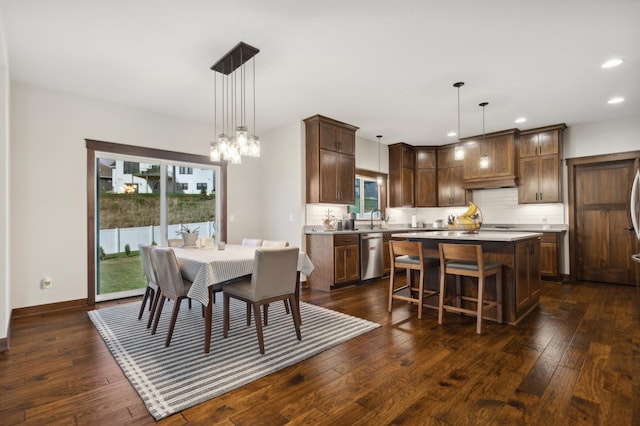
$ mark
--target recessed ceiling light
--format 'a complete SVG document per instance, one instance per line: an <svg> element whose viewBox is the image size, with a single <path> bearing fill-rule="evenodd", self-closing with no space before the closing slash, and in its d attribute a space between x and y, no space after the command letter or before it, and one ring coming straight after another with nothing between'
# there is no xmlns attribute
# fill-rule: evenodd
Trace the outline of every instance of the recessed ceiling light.
<svg viewBox="0 0 640 426"><path fill-rule="evenodd" d="M520 117L515 120L515 123L523 123L527 121L528 120L524 117Z"/></svg>
<svg viewBox="0 0 640 426"><path fill-rule="evenodd" d="M454 131L452 131L448 133L447 136L449 137L453 137L457 135L458 134Z"/></svg>
<svg viewBox="0 0 640 426"><path fill-rule="evenodd" d="M611 59L605 62L600 66L603 68L612 68L622 64L623 60L618 58L613 58L615 59Z"/></svg>
<svg viewBox="0 0 640 426"><path fill-rule="evenodd" d="M620 103L624 101L624 98L622 97L613 97L607 102L610 104L615 104Z"/></svg>

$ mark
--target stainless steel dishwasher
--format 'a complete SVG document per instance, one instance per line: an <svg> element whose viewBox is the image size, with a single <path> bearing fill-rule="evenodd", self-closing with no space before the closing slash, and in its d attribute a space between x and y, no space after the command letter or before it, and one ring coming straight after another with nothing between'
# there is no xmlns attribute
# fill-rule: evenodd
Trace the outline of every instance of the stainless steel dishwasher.
<svg viewBox="0 0 640 426"><path fill-rule="evenodd" d="M360 240L361 266L361 280L366 280L374 278L380 278L383 274L383 233L362 233Z"/></svg>

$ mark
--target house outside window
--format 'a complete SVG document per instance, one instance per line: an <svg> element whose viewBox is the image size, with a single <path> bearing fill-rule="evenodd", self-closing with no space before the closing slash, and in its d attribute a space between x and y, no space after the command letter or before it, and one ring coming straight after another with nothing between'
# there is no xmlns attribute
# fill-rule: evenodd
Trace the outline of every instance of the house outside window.
<svg viewBox="0 0 640 426"><path fill-rule="evenodd" d="M374 209L380 209L380 194L376 179L359 175L356 175L355 184L355 203L349 207L349 213L356 213L356 219L367 219L371 217L371 211Z"/></svg>
<svg viewBox="0 0 640 426"><path fill-rule="evenodd" d="M198 191L202 191L204 189L206 192L207 188L207 183L198 183L196 184L196 188Z"/></svg>
<svg viewBox="0 0 640 426"><path fill-rule="evenodd" d="M189 167L180 166L179 169L179 174L193 174L193 168Z"/></svg>
<svg viewBox="0 0 640 426"><path fill-rule="evenodd" d="M188 183L177 183L177 189L183 191L187 191L188 189Z"/></svg>
<svg viewBox="0 0 640 426"><path fill-rule="evenodd" d="M139 174L140 172L140 163L136 162L124 161L123 164L123 173L126 174Z"/></svg>

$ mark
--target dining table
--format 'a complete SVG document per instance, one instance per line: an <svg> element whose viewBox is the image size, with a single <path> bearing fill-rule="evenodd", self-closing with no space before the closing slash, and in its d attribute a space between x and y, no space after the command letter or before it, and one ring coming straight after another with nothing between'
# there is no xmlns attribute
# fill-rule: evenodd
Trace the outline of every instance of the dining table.
<svg viewBox="0 0 640 426"><path fill-rule="evenodd" d="M191 299L201 302L205 308L205 335L204 350L206 354L210 352L214 296L215 292L222 291L223 285L232 283L243 277L250 276L253 272L255 253L261 247L253 246L245 246L233 244L226 244L223 248L219 246L205 248L191 247L173 247L183 277L193 283L187 295ZM300 274L309 275L313 272L314 266L305 252L300 251L298 257L295 292L296 306L291 308L299 311L300 295ZM273 248L261 248L268 251Z"/></svg>

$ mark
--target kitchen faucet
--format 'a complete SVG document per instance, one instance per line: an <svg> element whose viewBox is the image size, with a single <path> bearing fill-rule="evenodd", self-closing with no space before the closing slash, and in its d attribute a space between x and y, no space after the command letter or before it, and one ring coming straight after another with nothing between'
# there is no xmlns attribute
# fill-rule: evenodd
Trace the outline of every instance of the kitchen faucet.
<svg viewBox="0 0 640 426"><path fill-rule="evenodd" d="M376 208L371 211L370 222L370 229L374 229L373 220L373 216L376 211L380 214L381 214L381 211L377 208Z"/></svg>

